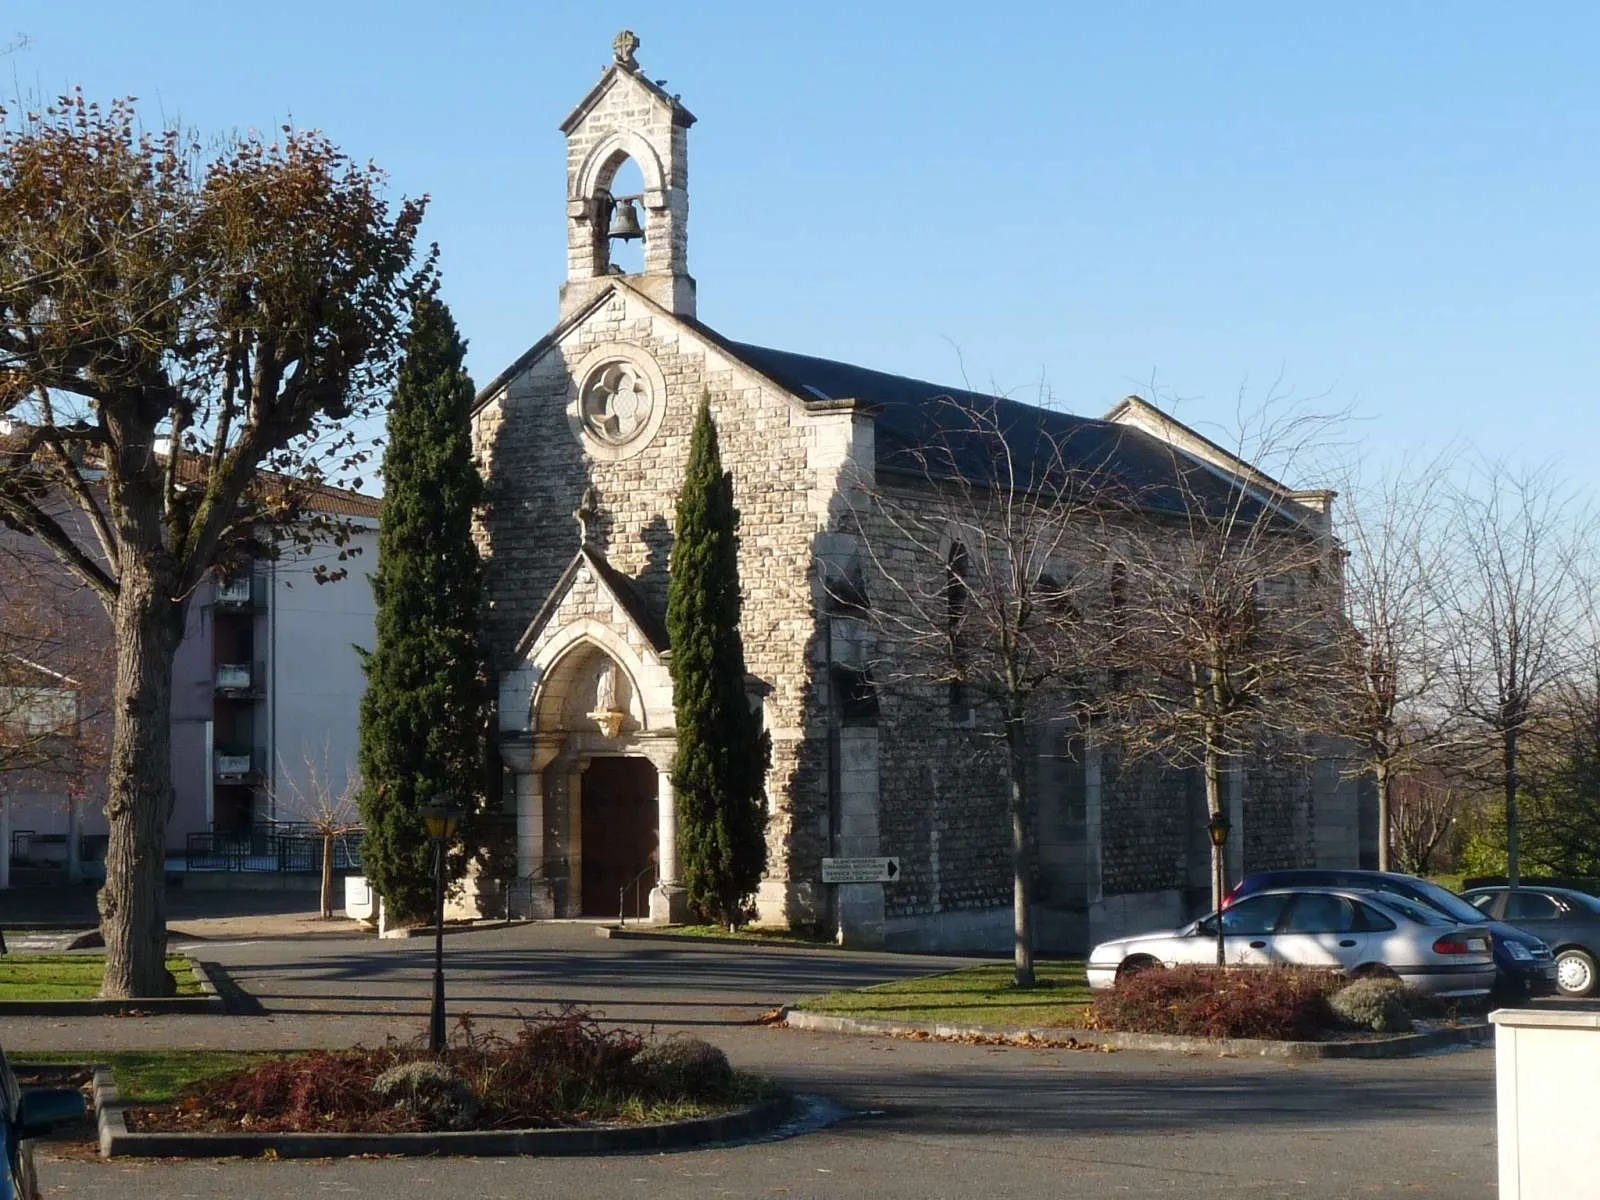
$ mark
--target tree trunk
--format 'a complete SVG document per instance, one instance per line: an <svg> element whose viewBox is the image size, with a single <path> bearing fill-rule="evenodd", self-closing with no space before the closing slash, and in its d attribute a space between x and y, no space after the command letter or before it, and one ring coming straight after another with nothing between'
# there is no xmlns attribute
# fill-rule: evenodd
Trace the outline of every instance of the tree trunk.
<svg viewBox="0 0 1600 1200"><path fill-rule="evenodd" d="M1026 732L1022 717L1013 715L1006 724L1011 817L1014 919L1014 984L1020 987L1032 986L1035 981L1033 932L1031 902L1031 861L1025 781L1026 763Z"/></svg>
<svg viewBox="0 0 1600 1200"><path fill-rule="evenodd" d="M322 841L322 861L320 899L320 914L323 919L331 919L333 912L334 854L334 838L332 834L324 833Z"/></svg>
<svg viewBox="0 0 1600 1200"><path fill-rule="evenodd" d="M171 740L172 665L183 628L184 606L174 581L152 566L137 549L122 555L119 593L113 620L117 659L113 701L114 721L108 775L106 883L98 898L107 960L101 994L106 998L158 997L173 994L176 984L166 967L165 836L172 803Z"/></svg>
<svg viewBox="0 0 1600 1200"><path fill-rule="evenodd" d="M1507 873L1508 887L1517 888L1520 882L1520 835L1517 799L1518 785L1518 734L1516 729L1510 729L1505 732L1504 751L1504 780L1506 815Z"/></svg>
<svg viewBox="0 0 1600 1200"><path fill-rule="evenodd" d="M1205 798L1208 820L1224 813L1221 790L1222 756L1216 737L1208 734L1204 754L1204 778ZM1219 911L1226 891L1225 845L1218 845L1210 841L1210 832L1208 828L1207 833L1210 848L1211 884L1212 895L1211 904L1212 911Z"/></svg>
<svg viewBox="0 0 1600 1200"><path fill-rule="evenodd" d="M1378 835L1378 870L1388 872L1391 868L1391 808L1389 763L1383 758L1378 758L1375 764L1375 777L1378 811L1377 815Z"/></svg>

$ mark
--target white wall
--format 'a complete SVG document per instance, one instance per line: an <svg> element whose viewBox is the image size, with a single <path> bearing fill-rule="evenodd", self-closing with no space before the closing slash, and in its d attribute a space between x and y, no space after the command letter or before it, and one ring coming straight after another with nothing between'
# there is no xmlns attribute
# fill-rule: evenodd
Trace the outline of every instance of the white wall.
<svg viewBox="0 0 1600 1200"><path fill-rule="evenodd" d="M375 527L354 534L346 551L358 548L362 551L339 563L337 547L322 545L288 552L269 568L270 587L265 658L268 664L268 797L277 821L306 820L305 814L296 814L297 792L309 795L311 767L325 771L336 796L356 769L360 702L366 684L355 645L371 650L375 643L375 602L369 578L377 566L377 532ZM313 571L317 565L348 570L347 577L337 582L318 584Z"/></svg>

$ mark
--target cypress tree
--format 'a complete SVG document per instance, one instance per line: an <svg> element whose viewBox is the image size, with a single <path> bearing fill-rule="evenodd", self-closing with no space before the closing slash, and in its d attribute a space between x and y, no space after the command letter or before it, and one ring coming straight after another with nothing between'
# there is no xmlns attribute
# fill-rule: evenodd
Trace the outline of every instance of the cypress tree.
<svg viewBox="0 0 1600 1200"><path fill-rule="evenodd" d="M445 304L427 296L416 303L404 359L388 416L378 567L372 579L377 605L376 648L363 656L368 684L360 713L361 806L366 826L362 867L397 923L429 918L434 904L431 847L421 809L438 794L473 812L481 807L483 742L488 712L480 634L482 568L472 534L473 515L483 492L472 458L469 427L474 385L463 367L465 345ZM452 855L452 875L464 871L465 855Z"/></svg>
<svg viewBox="0 0 1600 1200"><path fill-rule="evenodd" d="M732 475L722 469L717 434L706 395L700 405L692 438L686 477L678 502L667 605L677 742L672 775L679 808L680 859L689 909L703 919L734 928L744 920L766 864L764 777L770 757L770 743L747 699L740 622L741 594L737 562L737 511L733 501Z"/></svg>

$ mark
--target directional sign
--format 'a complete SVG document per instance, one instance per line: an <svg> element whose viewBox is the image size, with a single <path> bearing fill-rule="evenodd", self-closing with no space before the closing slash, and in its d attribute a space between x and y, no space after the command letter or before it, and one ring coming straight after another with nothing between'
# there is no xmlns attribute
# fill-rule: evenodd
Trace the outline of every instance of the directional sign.
<svg viewBox="0 0 1600 1200"><path fill-rule="evenodd" d="M880 883L896 881L901 873L898 857L863 857L859 858L823 858L822 863L822 878L824 883Z"/></svg>

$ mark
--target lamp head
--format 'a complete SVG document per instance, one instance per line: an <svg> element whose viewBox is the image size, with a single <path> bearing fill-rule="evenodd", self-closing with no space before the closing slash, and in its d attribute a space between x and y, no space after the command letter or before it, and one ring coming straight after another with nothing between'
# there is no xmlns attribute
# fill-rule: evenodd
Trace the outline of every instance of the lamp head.
<svg viewBox="0 0 1600 1200"><path fill-rule="evenodd" d="M430 836L435 842L450 840L456 835L460 819L460 809L447 797L441 794L435 796L423 808L423 816Z"/></svg>
<svg viewBox="0 0 1600 1200"><path fill-rule="evenodd" d="M1227 815L1221 811L1210 815L1206 827L1212 845L1219 848L1225 845L1231 828Z"/></svg>

